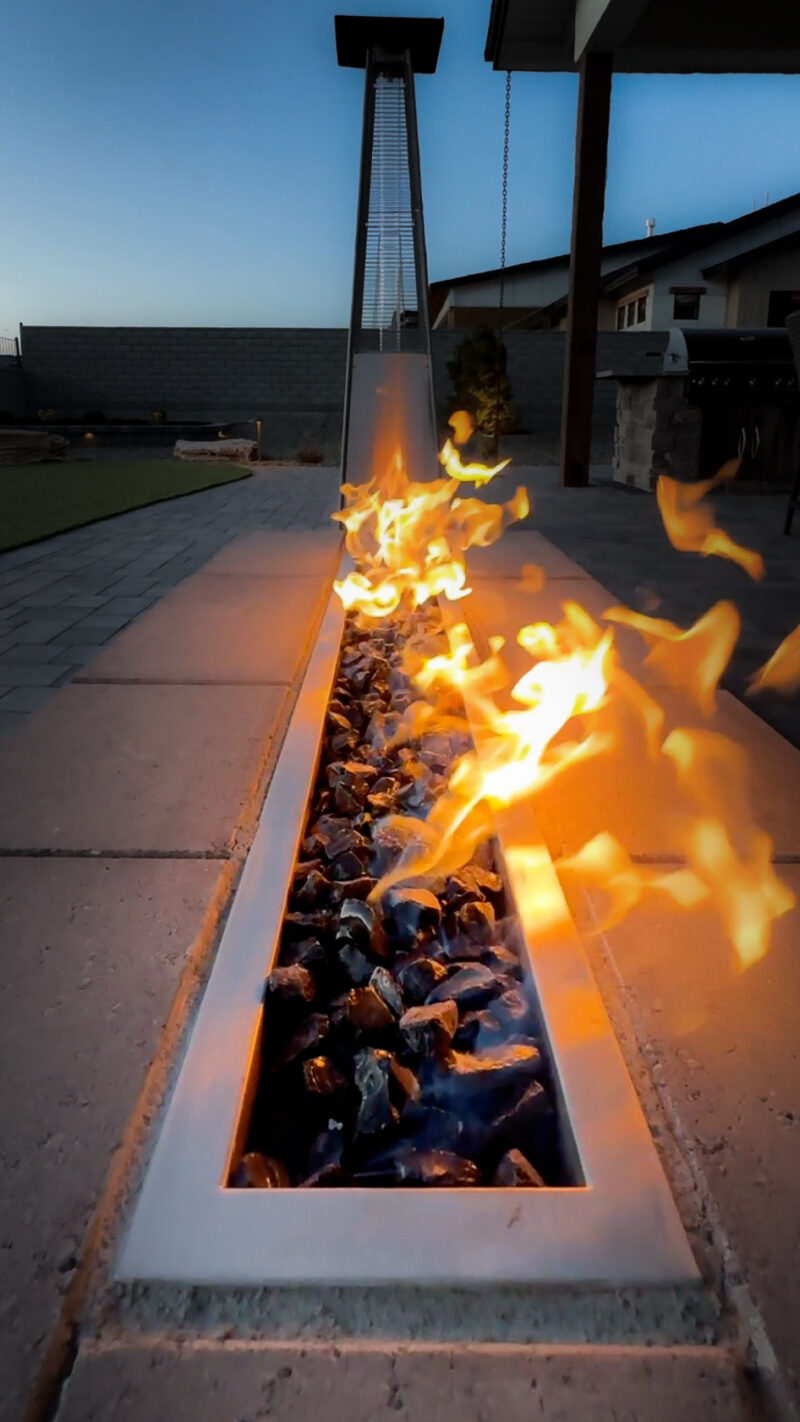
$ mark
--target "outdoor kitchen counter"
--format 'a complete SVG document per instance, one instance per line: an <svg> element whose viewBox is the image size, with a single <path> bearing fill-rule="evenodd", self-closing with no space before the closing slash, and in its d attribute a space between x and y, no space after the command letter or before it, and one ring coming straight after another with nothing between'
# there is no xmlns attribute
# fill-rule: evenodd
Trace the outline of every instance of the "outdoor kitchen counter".
<svg viewBox="0 0 800 1422"><path fill-rule="evenodd" d="M3 1267L0 1291L0 1420L17 1422L33 1390L64 1373L94 1256L130 1184L131 1164L167 1082L170 1063L213 956L219 926L248 848L269 776L340 555L336 533L264 533L232 543L120 637L0 747L0 898L3 1030L0 1035Z"/></svg>
<svg viewBox="0 0 800 1422"><path fill-rule="evenodd" d="M797 1181L800 1168L800 1051L797 1044L799 930L797 909L776 923L770 952L743 972L716 915L667 909L665 895L651 896L616 929L599 936L593 928L605 909L598 896L577 894L565 878L564 888L593 960L613 1017L633 1024L628 1047L644 1053L666 1113L701 1196L706 1225L728 1257L729 1283L756 1332L761 1321L796 1404L800 1399L800 1349L796 1321L800 1313L800 1216L797 1209ZM603 828L613 831L635 859L667 867L676 849L666 812L672 792L666 778L626 741L612 756L590 760L553 782L537 800L537 821L552 854L571 853ZM559 620L561 601L573 597L597 616L617 600L542 537L514 532L469 565L477 595L462 604L473 634L479 641L496 632L513 642L519 626L542 619ZM800 753L728 692L719 693L716 716L706 720L676 693L653 688L675 724L704 725L732 737L746 750L751 768L751 801L755 820L771 835L779 878L800 896ZM519 587L524 564L543 566L548 579L543 591L535 596ZM618 638L624 665L641 674L642 638ZM516 648L513 665L520 673L532 664L528 655Z"/></svg>

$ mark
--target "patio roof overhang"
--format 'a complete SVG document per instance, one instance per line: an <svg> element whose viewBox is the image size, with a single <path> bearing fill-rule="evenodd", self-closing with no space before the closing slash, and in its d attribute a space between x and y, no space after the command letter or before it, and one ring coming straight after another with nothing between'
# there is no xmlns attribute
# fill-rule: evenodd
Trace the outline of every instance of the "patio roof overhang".
<svg viewBox="0 0 800 1422"><path fill-rule="evenodd" d="M497 70L576 71L584 54L612 53L614 72L667 73L800 73L800 7L785 0L766 0L731 6L728 0L671 0L667 6L660 0L492 0L485 57Z"/></svg>

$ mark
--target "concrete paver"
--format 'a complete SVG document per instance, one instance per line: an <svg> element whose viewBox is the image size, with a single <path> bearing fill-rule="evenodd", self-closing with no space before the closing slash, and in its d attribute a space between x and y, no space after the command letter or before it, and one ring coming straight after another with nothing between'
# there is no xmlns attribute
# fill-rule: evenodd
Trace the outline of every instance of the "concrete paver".
<svg viewBox="0 0 800 1422"><path fill-rule="evenodd" d="M655 895L646 898L622 923L605 934L606 948L628 990L640 1042L648 1048L650 1065L669 1100L671 1114L706 1181L725 1234L734 1251L736 1263L765 1324L770 1342L800 1405L800 1345L796 1321L800 1315L800 1216L796 1207L800 1153L800 1052L797 1035L797 913L777 920L768 954L743 971L718 919L709 912L680 913ZM800 866L780 865L776 873L796 894L800 894Z"/></svg>
<svg viewBox="0 0 800 1422"><path fill-rule="evenodd" d="M299 668L328 590L322 574L311 577L215 576L201 572L185 582L88 665L77 680L261 683L290 681Z"/></svg>
<svg viewBox="0 0 800 1422"><path fill-rule="evenodd" d="M329 514L338 504L338 470L327 468L304 469L276 467L256 472L251 478L129 513L0 555L0 669L21 665L42 665L54 659L69 666L68 676L81 669L104 644L240 533L261 529L271 530L329 528ZM22 683L5 680L0 687L0 734L21 725L29 711L47 699L47 692L33 698ZM141 605L131 607L129 599L141 599Z"/></svg>
<svg viewBox="0 0 800 1422"><path fill-rule="evenodd" d="M34 850L130 853L226 853L257 789L266 754L280 728L286 693L285 686L70 685L0 747L0 851Z"/></svg>
<svg viewBox="0 0 800 1422"><path fill-rule="evenodd" d="M294 530L289 540L284 532L275 530L259 530L234 540L213 557L204 567L204 574L248 576L259 575L281 578L307 576L331 576L336 572L342 553L342 532L332 526L329 532Z"/></svg>
<svg viewBox="0 0 800 1422"><path fill-rule="evenodd" d="M17 1422L42 1359L43 1347L82 1255L87 1225L159 1040L182 968L198 937L223 866L218 862L189 862L0 858L1 983L0 1079L0 1232L3 1262L0 1298L0 1419Z"/></svg>
<svg viewBox="0 0 800 1422"><path fill-rule="evenodd" d="M388 1345L326 1347L190 1344L177 1347L107 1347L83 1352L64 1394L58 1422L108 1422L120 1415L133 1422L169 1417L174 1422L236 1422L265 1417L277 1422L331 1422L335 1419L368 1422L393 1414L410 1422L487 1422L529 1422L534 1417L551 1422L673 1422L678 1415L686 1422L743 1422L748 1412L738 1391L735 1367L727 1354L704 1348L677 1349L526 1347L393 1348Z"/></svg>

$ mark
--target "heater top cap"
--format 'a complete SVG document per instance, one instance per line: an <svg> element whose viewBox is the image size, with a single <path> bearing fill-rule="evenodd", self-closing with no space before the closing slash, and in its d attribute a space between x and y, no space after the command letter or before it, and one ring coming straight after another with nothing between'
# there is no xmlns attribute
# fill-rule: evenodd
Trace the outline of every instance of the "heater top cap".
<svg viewBox="0 0 800 1422"><path fill-rule="evenodd" d="M335 15L335 27L338 64L344 67L365 68L368 52L375 47L385 55L402 57L405 52L409 53L412 70L417 73L435 73L444 25L444 18L415 18Z"/></svg>

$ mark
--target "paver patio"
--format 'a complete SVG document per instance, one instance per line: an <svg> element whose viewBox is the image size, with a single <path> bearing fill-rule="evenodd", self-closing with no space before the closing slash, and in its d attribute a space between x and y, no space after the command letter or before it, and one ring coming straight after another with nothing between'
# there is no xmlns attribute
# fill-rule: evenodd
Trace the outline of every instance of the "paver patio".
<svg viewBox="0 0 800 1422"><path fill-rule="evenodd" d="M456 1349L435 1340L464 1313L452 1298L441 1318L419 1299L407 1306L412 1323L397 1339L373 1299L355 1305L348 1335L322 1298L312 1303L313 1321L291 1333L295 1304L270 1299L270 1325L235 1301L228 1316L168 1294L154 1297L148 1323L116 1311L106 1273L214 944L217 928L251 835L253 817L333 568L330 540L309 540L308 530L325 528L336 499L336 471L285 470L95 526L0 560L0 586L17 590L7 668L59 666L76 681L26 724L23 709L8 712L20 729L0 746L4 807L0 822L5 995L13 1027L3 1040L4 1079L11 1084L4 1135L6 1256L12 1271L3 1302L15 1343L0 1391L0 1418L14 1422L27 1395L36 1419L203 1417L370 1415L386 1407L408 1417L521 1420L537 1409L553 1419L684 1416L687 1422L752 1415L731 1321L733 1286L755 1335L764 1320L790 1386L795 1386L796 1275L775 1254L790 1251L794 1216L790 1145L796 1133L794 1044L771 1029L792 993L794 919L783 920L774 951L751 976L732 976L724 944L706 922L625 927L595 949L604 990L667 1158L693 1242L705 1261L706 1305L646 1323L638 1300L623 1327L597 1303L565 1332L563 1306L525 1303L520 1348L486 1347L487 1335L510 1342L503 1299L474 1308ZM799 618L797 540L779 541L779 500L732 498L721 505L720 521L764 550L778 577L756 588L735 567L670 551L653 500L609 488L559 492L547 471L518 471L539 497L533 520L559 547L525 531L474 558L474 578L508 634L516 624L519 567L538 558L548 566L547 604L569 590L601 611L605 590L635 600L645 583L664 597L665 615L697 615L723 589L737 597L760 660ZM762 796L781 856L800 859L800 824L792 791L800 756L725 696L722 713L755 739L763 773ZM276 662L257 635L230 648L230 627L264 605L265 595L282 623ZM574 810L562 802L551 807L552 848L579 839ZM670 957L679 951L697 979L691 1014ZM641 1050L657 1061L661 1109L649 1097ZM103 635L80 644L63 618L73 612ZM291 539L245 538L224 549L236 533L293 529ZM79 600L101 597L117 611L88 617ZM186 627L193 628L190 660L178 668ZM661 853L665 845L640 839L636 851ZM715 1267L726 1280L717 1314ZM206 647L196 629L210 606ZM224 1341L231 1320L244 1331Z"/></svg>
<svg viewBox="0 0 800 1422"><path fill-rule="evenodd" d="M205 562L235 535L264 527L278 530L329 527L329 514L338 502L338 471L331 470L275 467L243 481L121 515L0 556L0 734L13 728L72 677L123 629Z"/></svg>

